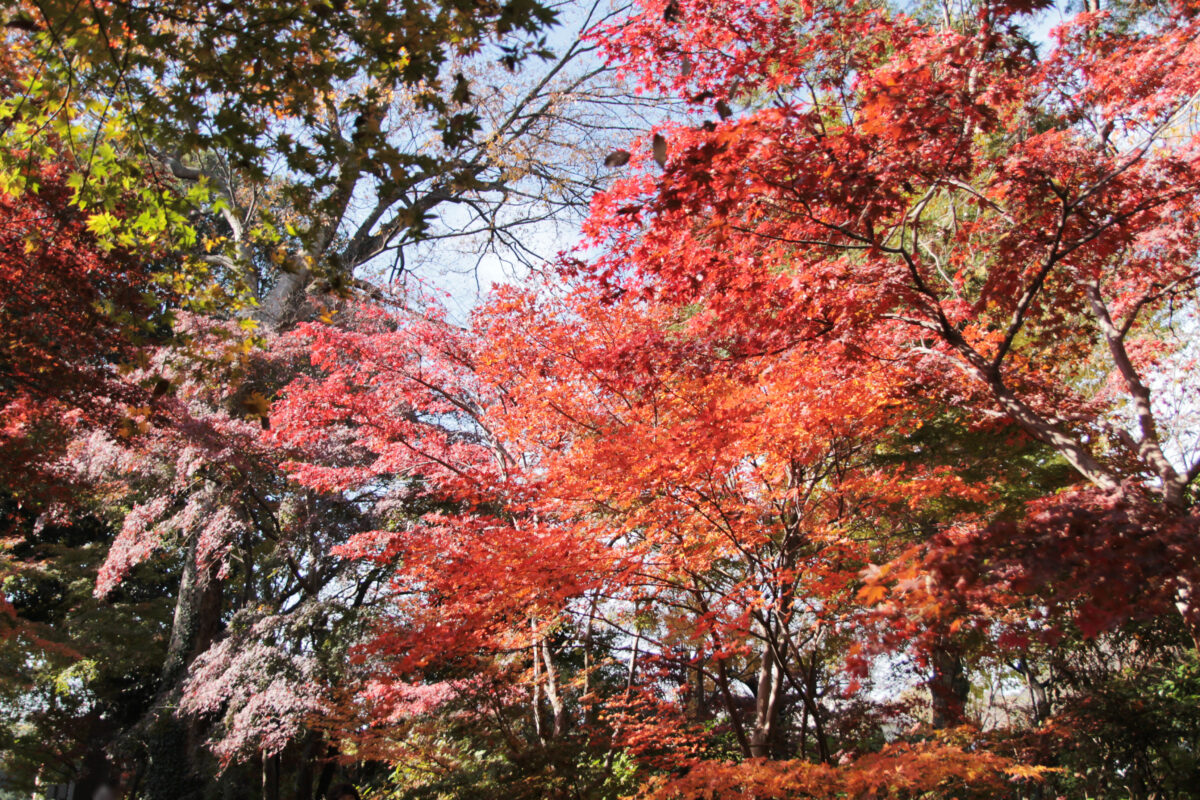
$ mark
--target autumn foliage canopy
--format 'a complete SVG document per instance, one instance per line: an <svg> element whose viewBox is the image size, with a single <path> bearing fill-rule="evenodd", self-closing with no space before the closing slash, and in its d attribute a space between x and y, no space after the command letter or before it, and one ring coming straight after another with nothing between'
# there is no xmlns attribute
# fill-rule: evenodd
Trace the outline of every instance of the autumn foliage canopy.
<svg viewBox="0 0 1200 800"><path fill-rule="evenodd" d="M1200 269L1200 7L1190 1L1055 8L1041 1L891 6L880 2L641 0L626 12L597 18L586 37L619 76L663 103L657 121L606 159L614 174L591 198L579 245L529 274L490 289L468 314L419 281L375 285L308 257L316 235L289 217L249 261L280 265L273 285L300 284L287 317L246 306L188 307L185 290L150 292L156 263L106 244L73 207L62 166L46 165L38 192L0 197L0 278L5 288L0 415L1 480L15 499L34 468L79 494L12 516L11 586L30 587L45 520L103 519L111 528L90 603L129 603L158 572L173 575L174 619L161 636L163 666L133 735L104 757L154 772L172 741L184 741L195 798L242 770L261 771L262 797L279 797L282 765L296 764L296 797L311 797L338 770L384 797L772 798L947 797L1193 797L1200 782L1200 558L1197 309ZM550 16L486 2L479 13L494 35L537 30ZM12 642L69 660L25 614L15 588L8 603ZM365 141L381 123L366 115L347 158L365 173L394 146ZM152 334L132 324L140 303L162 315ZM263 203L291 203L294 185L263 190ZM447 3L455 37L480 35ZM149 779L138 790L155 800L169 792ZM442 115L449 106L422 95L417 105ZM305 210L327 223L329 203Z"/></svg>

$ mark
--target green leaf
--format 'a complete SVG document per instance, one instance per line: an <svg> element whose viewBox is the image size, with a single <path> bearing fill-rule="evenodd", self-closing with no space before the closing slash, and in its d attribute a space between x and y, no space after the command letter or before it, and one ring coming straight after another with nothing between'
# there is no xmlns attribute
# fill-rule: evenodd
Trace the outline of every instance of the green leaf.
<svg viewBox="0 0 1200 800"><path fill-rule="evenodd" d="M108 212L102 212L89 215L87 223L87 228L99 237L106 237L112 234L119 229L120 223L116 217Z"/></svg>

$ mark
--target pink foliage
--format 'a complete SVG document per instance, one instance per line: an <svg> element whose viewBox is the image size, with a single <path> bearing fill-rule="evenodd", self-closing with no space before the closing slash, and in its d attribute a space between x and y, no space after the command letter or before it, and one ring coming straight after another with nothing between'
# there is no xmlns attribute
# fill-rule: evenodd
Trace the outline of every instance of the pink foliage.
<svg viewBox="0 0 1200 800"><path fill-rule="evenodd" d="M296 620L268 615L258 619L241 631L230 635L196 659L185 687L179 712L188 714L221 715L221 722L213 741L213 749L224 764L261 752L275 754L300 735L308 718L328 711L328 703L320 679L316 660L297 639Z"/></svg>
<svg viewBox="0 0 1200 800"><path fill-rule="evenodd" d="M163 496L141 505L137 505L128 515L99 572L95 593L99 598L107 595L128 573L131 569L151 554L159 543L157 525L172 502L170 496Z"/></svg>

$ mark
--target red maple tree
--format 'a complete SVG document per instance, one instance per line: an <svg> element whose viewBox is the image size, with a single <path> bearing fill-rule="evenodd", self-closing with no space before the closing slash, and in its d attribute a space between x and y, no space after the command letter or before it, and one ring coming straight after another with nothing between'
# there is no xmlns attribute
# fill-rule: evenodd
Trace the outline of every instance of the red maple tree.
<svg viewBox="0 0 1200 800"><path fill-rule="evenodd" d="M1020 16L1031 4L983 3L965 19L926 19L865 4L646 3L634 18L599 34L614 58L648 85L716 109L721 119L660 130L662 170L644 156L633 174L596 201L589 231L606 254L585 268L619 292L630 275L654 296L697 307L693 326L706 325L740 342L745 354L786 347L813 351L826 362L890 363L893 386L907 385L980 421L1009 420L1071 465L1082 483L1078 492L1046 503L1084 509L1106 533L1099 549L1133 536L1157 581L1138 594L1158 607L1173 601L1200 643L1200 607L1195 600L1193 483L1200 473L1185 425L1169 412L1196 399L1191 355L1173 326L1191 327L1197 269L1200 151L1191 110L1200 79L1199 22L1194 4L1081 12L1058 28L1044 57L1023 33ZM1145 525L1103 509L1116 502L1163 521ZM1107 595L1099 571L1083 581L1081 594ZM1156 377L1170 370L1177 378L1156 396ZM1069 552L1039 552L1038 558L1071 562ZM1092 630L1121 618L1109 613L1089 621Z"/></svg>

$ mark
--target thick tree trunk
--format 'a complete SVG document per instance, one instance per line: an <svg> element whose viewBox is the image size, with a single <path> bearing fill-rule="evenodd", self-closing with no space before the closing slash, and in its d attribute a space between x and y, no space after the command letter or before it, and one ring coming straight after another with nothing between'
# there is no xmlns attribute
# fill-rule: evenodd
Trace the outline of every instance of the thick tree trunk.
<svg viewBox="0 0 1200 800"><path fill-rule="evenodd" d="M160 708L151 723L147 736L147 761L145 773L145 800L181 800L192 796L201 788L190 763L187 724L175 716L169 708Z"/></svg>
<svg viewBox="0 0 1200 800"><path fill-rule="evenodd" d="M311 273L307 268L299 264L294 264L291 271L281 272L276 280L275 284L264 299L255 316L268 327L275 330L284 329L291 323L303 304L305 297L305 291L311 280Z"/></svg>
<svg viewBox="0 0 1200 800"><path fill-rule="evenodd" d="M777 733L779 714L782 701L784 675L781 667L777 663L770 645L765 645L762 652L755 697L755 722L749 736L750 756L758 758L770 757L772 743Z"/></svg>
<svg viewBox="0 0 1200 800"><path fill-rule="evenodd" d="M1039 724L1047 719L1050 713L1049 702L1045 686L1031 670L1026 676L1030 692L1034 724Z"/></svg>
<svg viewBox="0 0 1200 800"><path fill-rule="evenodd" d="M192 541L186 552L167 653L160 675L160 691L147 727L147 757L145 787L147 800L182 800L199 789L194 762L202 738L194 720L182 720L174 713L182 683L191 660L210 645L220 628L221 586L212 570L203 573L196 563L196 542Z"/></svg>
<svg viewBox="0 0 1200 800"><path fill-rule="evenodd" d="M310 733L300 751L300 762L295 771L295 783L293 795L294 800L313 800L313 780L315 772L314 768L317 755L321 750L322 744L320 737Z"/></svg>
<svg viewBox="0 0 1200 800"><path fill-rule="evenodd" d="M930 660L932 675L928 683L931 695L932 725L936 728L952 727L963 723L966 703L970 688L961 657L957 650L947 645L939 645L934 648Z"/></svg>
<svg viewBox="0 0 1200 800"><path fill-rule="evenodd" d="M75 781L75 797L90 800L97 789L106 784L116 788L113 771L104 748L111 737L105 732L97 730L97 726L92 725L93 739L84 758L81 770Z"/></svg>
<svg viewBox="0 0 1200 800"><path fill-rule="evenodd" d="M326 760L321 769L314 792L314 795L317 800L323 800L330 789L337 769L336 758L339 752L331 745L329 745L326 754Z"/></svg>

